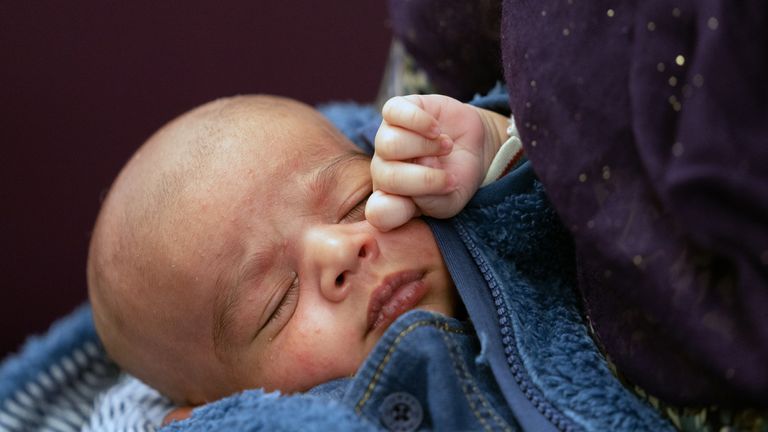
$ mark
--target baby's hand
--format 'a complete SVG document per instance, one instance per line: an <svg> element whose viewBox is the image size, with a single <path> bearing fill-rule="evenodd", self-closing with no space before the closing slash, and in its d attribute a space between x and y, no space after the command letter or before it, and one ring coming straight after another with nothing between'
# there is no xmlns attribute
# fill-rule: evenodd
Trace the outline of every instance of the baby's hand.
<svg viewBox="0 0 768 432"><path fill-rule="evenodd" d="M374 192L368 201L366 208L366 219L381 231L392 230L420 214L441 218L451 217L460 211L479 187L492 158L501 143L499 129L506 129L506 121L504 117L482 110L441 95L411 95L389 99L382 109L383 120L375 139L375 152L371 165Z"/></svg>

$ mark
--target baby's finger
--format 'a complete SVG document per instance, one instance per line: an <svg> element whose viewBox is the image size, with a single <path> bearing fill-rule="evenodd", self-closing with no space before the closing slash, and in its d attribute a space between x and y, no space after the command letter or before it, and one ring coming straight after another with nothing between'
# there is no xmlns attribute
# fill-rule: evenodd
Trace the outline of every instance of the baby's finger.
<svg viewBox="0 0 768 432"><path fill-rule="evenodd" d="M388 100L382 108L382 114L383 118L388 124L412 130L429 138L434 139L438 137L440 133L439 123L433 116L423 109L423 105L418 95L410 96L397 96Z"/></svg>
<svg viewBox="0 0 768 432"><path fill-rule="evenodd" d="M380 191L375 191L369 198L365 210L366 219L372 225L381 231L385 232L403 225L413 218L419 215L418 209L410 198L396 195L390 195Z"/></svg>
<svg viewBox="0 0 768 432"><path fill-rule="evenodd" d="M441 156L449 154L452 150L453 146L453 142L448 135L442 134L436 139L429 139L424 136L402 128L394 126L380 127L375 138L375 151L382 159L389 160L405 160L427 156Z"/></svg>
<svg viewBox="0 0 768 432"><path fill-rule="evenodd" d="M370 165L374 189L378 189L391 194L410 196L435 195L449 193L456 189L456 181L455 176L443 170L405 162L395 161L385 161L375 155Z"/></svg>
<svg viewBox="0 0 768 432"><path fill-rule="evenodd" d="M439 161L438 157L432 156L427 156L423 157L415 158L410 162L432 168L441 168L441 165Z"/></svg>

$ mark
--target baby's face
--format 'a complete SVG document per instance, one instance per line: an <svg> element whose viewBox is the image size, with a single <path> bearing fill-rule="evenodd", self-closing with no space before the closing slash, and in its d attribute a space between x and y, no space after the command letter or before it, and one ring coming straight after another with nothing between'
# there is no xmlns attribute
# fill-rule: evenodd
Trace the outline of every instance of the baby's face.
<svg viewBox="0 0 768 432"><path fill-rule="evenodd" d="M457 303L456 292L431 232L424 222L416 219L393 231L380 233L364 219L364 206L371 189L369 158L358 151L350 142L313 118L279 125L298 129L293 139L271 139L243 134L231 153L197 184L180 208L188 215L173 227L175 242L163 248L157 262L175 277L158 276L159 280L174 279L161 294L145 296L147 307L165 316L164 321L138 319L136 325L148 327L138 333L161 332L151 344L173 355L174 375L190 374L183 393L188 402L202 403L242 389L258 387L286 392L303 391L328 380L352 375L391 323L404 312L418 307L453 316Z"/></svg>
<svg viewBox="0 0 768 432"><path fill-rule="evenodd" d="M226 246L216 253L222 256L217 271L200 272L201 295L209 299L200 320L214 337L212 347L221 361L231 367L237 382L245 387L258 386L286 391L301 391L330 379L352 375L392 321L404 312L417 307L452 315L455 303L451 280L429 229L423 221L414 220L401 229L385 233L379 232L364 220L365 201L371 191L368 159L344 142L312 143L320 146L312 157L299 150L307 143L289 143L271 155L272 161L257 163L250 178L247 170L235 176L252 179L242 183L225 202L232 204L210 219L211 228Z"/></svg>

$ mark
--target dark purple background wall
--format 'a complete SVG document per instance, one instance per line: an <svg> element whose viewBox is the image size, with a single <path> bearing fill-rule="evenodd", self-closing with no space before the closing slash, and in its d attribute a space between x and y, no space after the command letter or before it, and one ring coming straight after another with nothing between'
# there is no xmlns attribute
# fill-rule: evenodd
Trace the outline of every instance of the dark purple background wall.
<svg viewBox="0 0 768 432"><path fill-rule="evenodd" d="M43 332L54 319L64 315L86 299L84 271L89 232L96 215L100 197L134 149L166 120L196 105L219 96L259 92L286 95L311 103L333 100L373 101L383 70L390 37L385 2L348 0L318 3L307 0L275 0L212 2L198 0L159 2L154 0L57 2L50 0L5 2L0 5L0 313L0 356L16 349L28 334Z"/></svg>

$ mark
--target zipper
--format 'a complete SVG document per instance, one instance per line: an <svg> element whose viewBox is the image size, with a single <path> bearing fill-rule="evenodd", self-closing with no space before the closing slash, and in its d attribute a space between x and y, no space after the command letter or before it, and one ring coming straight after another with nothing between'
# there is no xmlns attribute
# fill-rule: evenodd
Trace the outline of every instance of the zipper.
<svg viewBox="0 0 768 432"><path fill-rule="evenodd" d="M454 225L459 236L467 248L468 252L475 262L488 285L496 311L506 362L514 378L524 395L539 412L560 431L569 432L579 429L572 422L547 401L533 384L525 372L525 368L516 355L517 351L514 342L514 333L509 318L509 314L503 300L499 283L493 274L486 260L462 223L458 220L454 220Z"/></svg>

